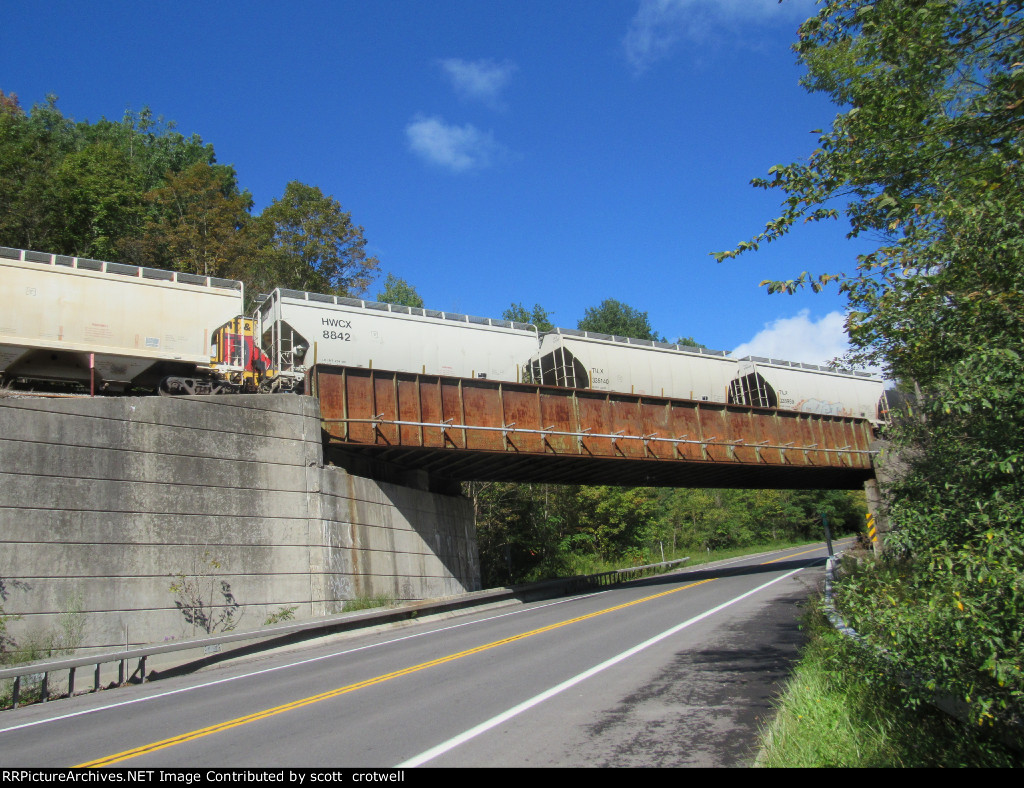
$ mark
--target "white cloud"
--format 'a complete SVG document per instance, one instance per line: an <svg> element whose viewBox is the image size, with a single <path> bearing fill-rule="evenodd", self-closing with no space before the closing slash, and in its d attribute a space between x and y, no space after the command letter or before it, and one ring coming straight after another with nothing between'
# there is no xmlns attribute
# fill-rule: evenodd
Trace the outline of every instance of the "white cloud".
<svg viewBox="0 0 1024 788"><path fill-rule="evenodd" d="M623 43L627 59L636 74L642 73L654 62L668 56L682 39L704 44L727 33L742 37L752 26L775 22L783 22L795 25L814 14L814 0L791 0L781 3L776 0L640 0L638 10L631 22Z"/></svg>
<svg viewBox="0 0 1024 788"><path fill-rule="evenodd" d="M504 148L496 142L490 132L483 132L470 124L460 126L447 124L439 117L418 116L406 126L406 135L410 149L430 163L458 172L489 167L495 159L504 153Z"/></svg>
<svg viewBox="0 0 1024 788"><path fill-rule="evenodd" d="M805 309L793 317L779 319L768 324L748 342L744 343L732 351L732 357L739 358L750 355L815 364L826 364L836 358L842 357L850 348L844 326L846 316L836 310L815 321L809 317L809 310Z"/></svg>
<svg viewBox="0 0 1024 788"><path fill-rule="evenodd" d="M510 60L499 63L490 60L466 61L455 58L450 58L439 61L441 67L450 80L456 92L463 98L479 101L496 110L505 109L501 98L501 93L510 80L517 67Z"/></svg>

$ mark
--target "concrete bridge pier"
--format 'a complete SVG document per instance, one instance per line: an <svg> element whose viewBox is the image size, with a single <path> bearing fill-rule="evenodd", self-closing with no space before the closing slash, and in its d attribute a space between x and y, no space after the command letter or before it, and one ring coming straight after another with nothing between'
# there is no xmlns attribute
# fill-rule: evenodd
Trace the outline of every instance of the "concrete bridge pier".
<svg viewBox="0 0 1024 788"><path fill-rule="evenodd" d="M869 514L869 531L872 524L874 528L873 542L876 555L880 555L885 551L887 538L891 530L891 525L888 515L882 490L892 483L906 468L898 455L891 451L888 441L878 440L872 442L870 446L873 456L874 477L865 481L864 486Z"/></svg>
<svg viewBox="0 0 1024 788"><path fill-rule="evenodd" d="M881 555L884 550L886 537L888 533L888 520L885 515L877 479L870 479L864 482L864 488L868 510L868 534L872 541L874 549L876 555Z"/></svg>

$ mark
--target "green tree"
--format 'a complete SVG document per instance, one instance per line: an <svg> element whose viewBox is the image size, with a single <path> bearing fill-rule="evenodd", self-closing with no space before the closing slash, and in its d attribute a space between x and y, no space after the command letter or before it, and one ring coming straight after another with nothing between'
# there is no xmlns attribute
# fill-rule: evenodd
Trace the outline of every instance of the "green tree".
<svg viewBox="0 0 1024 788"><path fill-rule="evenodd" d="M137 177L128 159L118 150L106 144L96 144L66 155L51 172L50 182L44 194L51 207L54 224L51 243L56 248L71 254L102 259L115 259L119 239L136 228L142 214L143 200Z"/></svg>
<svg viewBox="0 0 1024 788"><path fill-rule="evenodd" d="M293 181L288 184L282 197L271 204L262 212L260 219L266 239L263 249L264 268L271 271L277 284L296 289L342 295L357 295L364 292L376 274L379 263L376 257L367 256L363 227L353 224L350 213L343 211L339 202L316 187Z"/></svg>
<svg viewBox="0 0 1024 788"><path fill-rule="evenodd" d="M557 576L566 574L572 547L566 544L566 510L570 508L574 488L543 485L488 482L467 484L467 491L474 504L482 579L487 587Z"/></svg>
<svg viewBox="0 0 1024 788"><path fill-rule="evenodd" d="M208 276L245 278L248 262L254 254L254 239L251 232L249 211L252 201L248 193L238 192L233 168L199 162L178 173L169 173L165 185L148 193L146 199L151 208L151 215L140 235L123 239L119 245L122 254L135 263L178 270Z"/></svg>
<svg viewBox="0 0 1024 788"><path fill-rule="evenodd" d="M205 143L197 133L187 137L176 131L175 123L155 115L150 107L144 106L139 112L127 110L119 123L102 119L94 124L82 123L78 124L79 131L87 141L110 144L118 149L127 157L140 180L143 191L149 191L163 185L168 173L179 173L196 164L216 165L216 158L212 144Z"/></svg>
<svg viewBox="0 0 1024 788"><path fill-rule="evenodd" d="M532 309L528 309L521 303L514 303L502 313L502 317L506 320L535 325L540 332L551 331L554 327L550 313L539 304L535 304Z"/></svg>
<svg viewBox="0 0 1024 788"><path fill-rule="evenodd" d="M775 166L755 185L782 193L782 212L751 240L715 257L721 261L780 238L801 222L845 218L850 236L879 241L873 250L856 258L855 268L766 283L772 292L837 284L850 300L849 333L860 360L885 367L893 378L914 383L922 394L913 416L899 420L889 432L908 469L888 490L893 552L889 560L906 562L901 569L857 580L847 601L859 625L911 669L962 695L983 722L1024 712L1024 653L1019 623L1024 612L1021 524L1024 520L1024 358L1024 70L1024 5L1010 0L876 0L829 0L800 29L796 52L807 69L804 86L828 96L842 108L806 162Z"/></svg>
<svg viewBox="0 0 1024 788"><path fill-rule="evenodd" d="M660 340L661 338L650 325L647 312L642 312L614 299L606 299L599 306L587 308L584 317L578 323L577 328L581 330L641 339Z"/></svg>
<svg viewBox="0 0 1024 788"><path fill-rule="evenodd" d="M0 244L62 253L116 259L124 255L145 263L138 247L140 237L160 223L173 223L173 206L146 199L146 195L168 186L167 178L195 164L214 165L213 149L195 135L186 139L146 109L137 114L127 113L123 122L76 122L62 114L53 95L26 114L16 98L0 95L0 194ZM218 167L226 185L225 198L238 194L232 168Z"/></svg>
<svg viewBox="0 0 1024 788"><path fill-rule="evenodd" d="M405 280L397 277L390 272L386 277L384 290L377 293L377 300L380 302L417 308L423 308L424 302L416 290Z"/></svg>
<svg viewBox="0 0 1024 788"><path fill-rule="evenodd" d="M653 537L657 511L655 494L648 488L632 488L597 486L579 487L576 495L575 518L576 532L587 536L586 542L593 546L598 554L605 558L616 558L642 549Z"/></svg>
<svg viewBox="0 0 1024 788"><path fill-rule="evenodd" d="M65 155L75 148L75 130L73 124L62 116L56 105L56 97L48 96L46 104L34 106L31 113L24 112L15 98L7 97L0 103L0 195L0 244L14 247L49 250L66 253L72 251L60 247L56 238L61 225L59 207L54 205L51 188L53 172Z"/></svg>

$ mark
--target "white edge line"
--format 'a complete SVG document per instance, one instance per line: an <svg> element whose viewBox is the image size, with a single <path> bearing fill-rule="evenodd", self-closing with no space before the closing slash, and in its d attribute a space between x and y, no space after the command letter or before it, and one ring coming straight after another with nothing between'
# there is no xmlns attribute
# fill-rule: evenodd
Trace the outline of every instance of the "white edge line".
<svg viewBox="0 0 1024 788"><path fill-rule="evenodd" d="M801 571L807 567L803 567L791 571L687 620L563 682L484 722L410 759L399 764L394 768L414 768L426 763L566 690L698 622L764 589Z"/></svg>

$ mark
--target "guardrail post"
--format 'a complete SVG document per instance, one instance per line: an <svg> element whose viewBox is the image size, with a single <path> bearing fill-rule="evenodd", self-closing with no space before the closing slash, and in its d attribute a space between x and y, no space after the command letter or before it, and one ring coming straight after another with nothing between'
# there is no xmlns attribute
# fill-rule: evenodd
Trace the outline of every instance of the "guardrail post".
<svg viewBox="0 0 1024 788"><path fill-rule="evenodd" d="M140 658L139 666L140 678L140 683L146 683L146 657L145 655Z"/></svg>
<svg viewBox="0 0 1024 788"><path fill-rule="evenodd" d="M98 692L100 689L100 685L101 663L96 663L94 674L94 692Z"/></svg>
<svg viewBox="0 0 1024 788"><path fill-rule="evenodd" d="M44 703L48 701L48 672L44 672L42 675L42 679L40 693L41 693L40 700Z"/></svg>
<svg viewBox="0 0 1024 788"><path fill-rule="evenodd" d="M20 699L20 695L21 677L19 676L14 678L14 683L12 691L12 707L17 709Z"/></svg>
<svg viewBox="0 0 1024 788"><path fill-rule="evenodd" d="M69 670L68 685L68 698L73 697L75 693L74 689L76 668L72 666Z"/></svg>

